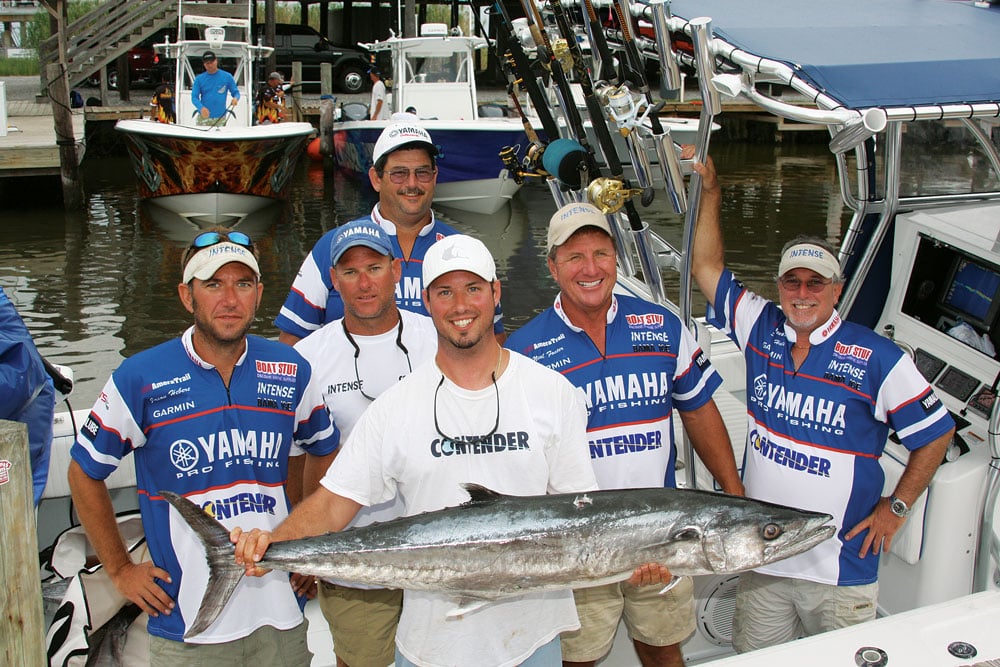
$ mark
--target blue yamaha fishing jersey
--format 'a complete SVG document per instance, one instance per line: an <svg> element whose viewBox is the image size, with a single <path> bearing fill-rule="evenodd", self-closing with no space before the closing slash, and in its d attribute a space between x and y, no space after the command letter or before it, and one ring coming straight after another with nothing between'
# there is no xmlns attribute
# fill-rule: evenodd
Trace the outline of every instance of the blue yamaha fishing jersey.
<svg viewBox="0 0 1000 667"><path fill-rule="evenodd" d="M292 285L288 296L275 320L275 326L285 332L303 338L326 323L344 317L343 299L333 286L330 274L331 260L331 242L340 229L335 227L320 238L304 261ZM429 316L422 299L422 260L431 245L443 238L460 232L436 219L431 211L432 222L420 230L413 246L410 259L401 261L402 274L396 289L396 301L399 308ZM402 258L403 254L393 223L380 215L376 206L367 218L358 218L381 226L390 237L395 257ZM494 320L494 333L503 333L502 312L498 305Z"/></svg>
<svg viewBox="0 0 1000 667"><path fill-rule="evenodd" d="M603 357L585 331L571 324L562 309L558 295L553 306L509 336L506 346L558 371L584 392L588 411L588 433L591 458L600 489L676 486L673 410L691 411L707 403L721 381L692 336L675 315L665 308L631 296L614 296L607 316L606 347Z"/></svg>
<svg viewBox="0 0 1000 667"><path fill-rule="evenodd" d="M272 530L288 515L289 505L285 492L289 455L307 451L318 456L334 452L340 437L330 419L308 363L289 346L253 336L247 337L247 351L234 368L228 389L215 368L197 356L191 343L192 327L183 336L126 359L107 382L70 453L88 476L101 481L113 472L127 454L133 453L143 525L153 563L169 572L172 582L158 582L178 604L173 613L149 619L149 633L179 642L196 615L209 578L204 553L192 531L159 493L167 489L189 498L229 529L236 527ZM264 624L286 629L301 623L301 610L291 590L286 573L273 572L259 580L243 579L222 615L205 632L189 641L212 644L241 638Z"/></svg>
<svg viewBox="0 0 1000 667"><path fill-rule="evenodd" d="M744 480L747 496L831 514L838 528L837 539L830 539L804 554L761 568L761 572L837 585L860 585L876 581L879 556L858 557L865 531L847 543L843 536L872 512L882 493L885 475L878 461L891 427L910 451L920 448L947 433L955 425L948 412L911 361L896 344L865 327L843 321L837 313L810 334L811 349L797 371L789 353L796 337L779 306L749 291L727 269L721 277L709 318L743 349L747 368L748 434L744 465Z"/></svg>

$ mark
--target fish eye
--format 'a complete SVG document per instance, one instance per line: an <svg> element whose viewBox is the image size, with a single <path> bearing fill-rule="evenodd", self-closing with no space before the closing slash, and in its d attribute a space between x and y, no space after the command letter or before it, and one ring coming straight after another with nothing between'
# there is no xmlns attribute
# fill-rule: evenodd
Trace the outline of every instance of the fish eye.
<svg viewBox="0 0 1000 667"><path fill-rule="evenodd" d="M780 526L774 523L768 523L763 527L761 532L763 539L770 541L779 537L783 532Z"/></svg>

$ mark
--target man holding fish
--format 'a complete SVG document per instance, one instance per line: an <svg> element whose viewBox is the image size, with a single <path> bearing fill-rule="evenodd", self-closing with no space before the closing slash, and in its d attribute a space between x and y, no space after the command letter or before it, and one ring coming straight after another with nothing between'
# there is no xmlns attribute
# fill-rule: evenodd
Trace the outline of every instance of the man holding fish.
<svg viewBox="0 0 1000 667"><path fill-rule="evenodd" d="M365 218L337 227L331 243L329 276L343 303L345 315L296 342L295 349L310 362L319 381L325 403L344 440L348 439L359 418L377 397L416 368L434 358L437 338L432 320L427 316L397 308L394 291L401 277L401 259L394 257L390 235L380 226ZM402 605L402 591L331 579L319 581L318 597L324 615L329 624L339 667L384 667L393 661L396 629ZM351 523L352 527L387 521L403 514L402 500L398 497L360 510Z"/></svg>
<svg viewBox="0 0 1000 667"><path fill-rule="evenodd" d="M291 509L285 492L290 457L306 453L305 473L318 478L327 467L339 440L307 361L289 346L247 334L263 294L256 248L248 235L219 227L200 233L183 253L178 297L195 322L183 335L125 360L109 379L71 449L69 480L75 508L100 560L117 589L149 615L151 665L167 666L193 664L242 665L245 653L264 664L300 667L312 659L306 643L301 578L292 587L287 574L278 572L237 590L231 600L213 599L218 613L213 623L196 636L188 636L210 576L203 556L160 492L175 491L226 525L275 528ZM152 561L133 563L124 545L105 480L129 454L134 457L140 513Z"/></svg>
<svg viewBox="0 0 1000 667"><path fill-rule="evenodd" d="M245 565L248 574L262 574L256 566L270 543L344 529L360 508L401 496L408 516L459 504L469 499L461 484L474 483L504 494L519 495L588 491L597 488L586 450L579 446L585 437L586 414L582 396L565 378L522 356L500 348L493 335L493 315L501 290L492 256L479 240L456 234L436 242L427 252L422 265L424 298L437 331L438 349L434 363L426 363L378 397L364 413L315 493L306 498L274 532L233 530L237 563ZM538 591L490 603L459 603L444 594L407 589L396 639L396 665L561 665L559 634L578 625L571 591ZM665 568L646 564L633 575L636 582L653 583L671 578Z"/></svg>
<svg viewBox="0 0 1000 667"><path fill-rule="evenodd" d="M587 432L589 455L601 489L675 486L674 408L678 412L696 451L725 493L744 494L727 431L711 395L722 382L695 340L676 315L664 307L630 296L613 294L617 279L616 248L607 217L592 204L572 202L560 208L551 218L548 230L548 267L560 290L553 305L510 336L506 346L558 371L586 394L589 413ZM653 587L635 587L623 581L574 591L582 628L563 636L564 666L591 667L610 651L622 617L644 667L684 667L680 643L695 630L693 581L685 576L666 594Z"/></svg>
<svg viewBox="0 0 1000 667"><path fill-rule="evenodd" d="M911 508L929 484L954 433L954 421L910 358L893 342L856 323L844 321L835 308L845 284L836 252L824 239L800 238L785 245L776 276L780 306L749 291L725 266L720 216L722 193L711 161L694 166L703 179L702 203L691 258L693 277L710 304L708 319L737 343L746 359L748 426L744 480L748 497L826 512L835 518L838 536L796 557L741 575L734 619L734 646L740 653L875 619L879 554L889 548ZM883 497L884 474L879 463L890 428L909 451L908 462L893 491Z"/></svg>

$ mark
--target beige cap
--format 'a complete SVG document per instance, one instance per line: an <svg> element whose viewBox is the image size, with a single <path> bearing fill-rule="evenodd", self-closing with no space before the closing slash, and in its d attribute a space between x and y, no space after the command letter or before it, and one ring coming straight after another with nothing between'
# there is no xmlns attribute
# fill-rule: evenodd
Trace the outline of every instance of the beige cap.
<svg viewBox="0 0 1000 667"><path fill-rule="evenodd" d="M183 283L189 283L194 277L203 280L208 280L223 266L231 262L239 262L251 268L258 277L260 276L260 269L255 257L249 249L231 242L222 242L204 248L196 252L190 259L184 268Z"/></svg>
<svg viewBox="0 0 1000 667"><path fill-rule="evenodd" d="M606 217L596 206L588 203L574 203L563 205L550 219L547 238L547 252L563 244L578 230L587 226L596 227L604 231L610 236L611 230Z"/></svg>
<svg viewBox="0 0 1000 667"><path fill-rule="evenodd" d="M840 275L840 266L836 256L820 246L807 243L801 243L789 247L783 254L779 264L778 275L782 276L790 270L798 268L810 269L825 278L831 279Z"/></svg>

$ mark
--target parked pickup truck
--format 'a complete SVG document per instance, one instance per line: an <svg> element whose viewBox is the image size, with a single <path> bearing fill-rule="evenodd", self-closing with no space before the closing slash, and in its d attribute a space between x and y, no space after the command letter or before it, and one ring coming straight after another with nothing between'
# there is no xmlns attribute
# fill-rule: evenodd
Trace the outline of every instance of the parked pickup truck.
<svg viewBox="0 0 1000 667"><path fill-rule="evenodd" d="M301 62L303 81L298 83L319 83L321 62L332 64L334 86L342 93L358 93L370 87L370 80L366 71L370 63L368 52L357 47L336 45L310 26L293 24L276 24L274 49L278 69L289 81L293 61ZM267 45L264 35L264 24L257 24L257 38L259 43Z"/></svg>

